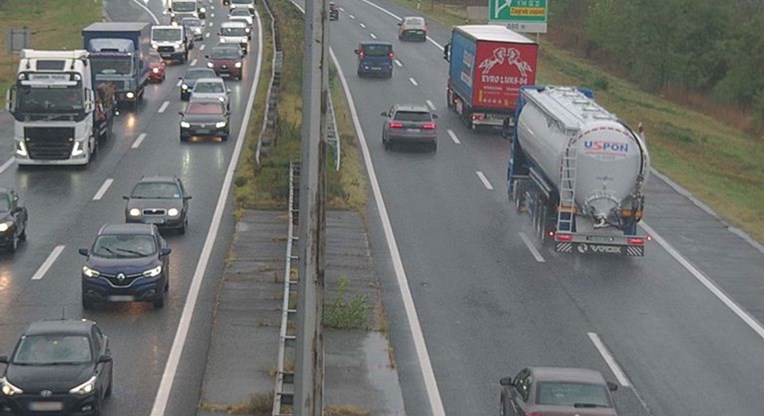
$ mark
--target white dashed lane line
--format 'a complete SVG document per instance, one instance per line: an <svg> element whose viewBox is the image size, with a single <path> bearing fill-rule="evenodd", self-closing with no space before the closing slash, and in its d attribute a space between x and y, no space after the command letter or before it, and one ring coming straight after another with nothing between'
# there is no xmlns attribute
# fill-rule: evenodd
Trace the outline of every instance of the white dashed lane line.
<svg viewBox="0 0 765 416"><path fill-rule="evenodd" d="M417 81L413 78L410 77L409 79L410 83L411 83L415 86L419 86L418 85Z"/></svg>
<svg viewBox="0 0 765 416"><path fill-rule="evenodd" d="M212 27L213 26L213 22L209 22L209 27ZM209 32L207 35L209 36Z"/></svg>
<svg viewBox="0 0 765 416"><path fill-rule="evenodd" d="M4 172L6 170L15 162L15 158L14 157L10 157L9 159L0 166L0 173Z"/></svg>
<svg viewBox="0 0 765 416"><path fill-rule="evenodd" d="M377 39L376 35L372 33L370 33L370 37L373 39Z"/></svg>
<svg viewBox="0 0 765 416"><path fill-rule="evenodd" d="M359 23L360 27L365 28L366 28L366 25L363 23Z"/></svg>
<svg viewBox="0 0 765 416"><path fill-rule="evenodd" d="M163 113L167 108L169 104L169 101L164 101L163 103L158 110L158 113Z"/></svg>
<svg viewBox="0 0 765 416"><path fill-rule="evenodd" d="M44 262L38 269L32 277L32 280L38 280L42 279L47 272L58 257L61 253L65 247L64 245L57 245L53 250L48 257Z"/></svg>
<svg viewBox="0 0 765 416"><path fill-rule="evenodd" d="M537 262L543 263L545 260L534 245L528 236L522 232L518 232L521 238L524 243L531 252Z"/></svg>
<svg viewBox="0 0 765 416"><path fill-rule="evenodd" d="M434 111L437 109L431 100L426 100L426 103L431 110Z"/></svg>
<svg viewBox="0 0 765 416"><path fill-rule="evenodd" d="M621 385L625 387L628 387L632 385L629 379L623 371L610 352L597 334L592 332L588 332L589 337Z"/></svg>
<svg viewBox="0 0 765 416"><path fill-rule="evenodd" d="M210 33L208 33L210 32L206 33L205 37L208 38L210 37Z"/></svg>
<svg viewBox="0 0 765 416"><path fill-rule="evenodd" d="M204 50L206 45L204 44L202 44L199 48L200 51Z"/></svg>
<svg viewBox="0 0 765 416"><path fill-rule="evenodd" d="M141 133L134 142L131 147L132 149L136 149L140 146L142 142L145 138L146 137L146 133Z"/></svg>
<svg viewBox="0 0 765 416"><path fill-rule="evenodd" d="M451 129L447 129L447 133L455 144L461 144L460 140L458 138L455 133Z"/></svg>
<svg viewBox="0 0 765 416"><path fill-rule="evenodd" d="M404 65L397 59L394 60L394 61L397 66L401 67Z"/></svg>
<svg viewBox="0 0 765 416"><path fill-rule="evenodd" d="M351 14L349 14L349 16L351 19L355 19L355 16Z"/></svg>
<svg viewBox="0 0 765 416"><path fill-rule="evenodd" d="M110 186L113 182L113 178L107 178L94 196L92 200L96 201L100 200L104 195Z"/></svg>
<svg viewBox="0 0 765 416"><path fill-rule="evenodd" d="M476 173L479 178L487 190L493 190L494 188L485 176L483 172L480 171L476 171Z"/></svg>
<svg viewBox="0 0 765 416"><path fill-rule="evenodd" d="M197 60L196 58L194 59L190 62L190 66L195 66L197 64Z"/></svg>

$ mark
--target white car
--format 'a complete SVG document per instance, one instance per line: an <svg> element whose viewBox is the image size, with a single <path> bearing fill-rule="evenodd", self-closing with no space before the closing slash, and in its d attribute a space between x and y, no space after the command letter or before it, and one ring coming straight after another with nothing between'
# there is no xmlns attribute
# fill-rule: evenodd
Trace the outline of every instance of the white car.
<svg viewBox="0 0 765 416"><path fill-rule="evenodd" d="M253 17L246 8L240 8L234 8L230 10L229 19L231 21L242 21L246 23L248 27L252 27L253 23Z"/></svg>
<svg viewBox="0 0 765 416"><path fill-rule="evenodd" d="M191 92L190 101L194 101L196 99L217 99L226 105L226 110L230 109L229 99L230 93L230 89L227 88L223 79L215 77L217 78L201 78L196 81Z"/></svg>
<svg viewBox="0 0 765 416"><path fill-rule="evenodd" d="M241 8L247 10L251 15L255 15L255 7L254 0L230 0L230 9Z"/></svg>
<svg viewBox="0 0 765 416"><path fill-rule="evenodd" d="M248 46L251 29L247 24L242 21L227 21L220 24L219 43L228 44L239 44L242 48L245 54L247 53Z"/></svg>

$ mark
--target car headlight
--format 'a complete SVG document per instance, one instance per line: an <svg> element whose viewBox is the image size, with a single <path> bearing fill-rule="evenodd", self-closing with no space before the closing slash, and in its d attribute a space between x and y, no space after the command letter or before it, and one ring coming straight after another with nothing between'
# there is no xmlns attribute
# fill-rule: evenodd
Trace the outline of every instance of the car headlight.
<svg viewBox="0 0 765 416"><path fill-rule="evenodd" d="M162 271L162 267L161 265L154 268L147 270L143 272L143 276L148 277L155 277L159 275Z"/></svg>
<svg viewBox="0 0 765 416"><path fill-rule="evenodd" d="M206 12L206 8L204 7L200 7L199 10L200 13L204 13Z"/></svg>
<svg viewBox="0 0 765 416"><path fill-rule="evenodd" d="M179 213L178 209L174 208L170 208L168 211L168 215L172 217L174 217L178 215Z"/></svg>
<svg viewBox="0 0 765 416"><path fill-rule="evenodd" d="M216 122L215 127L218 128L222 128L226 126L227 124L227 122L226 121L222 121L220 122Z"/></svg>
<svg viewBox="0 0 765 416"><path fill-rule="evenodd" d="M181 121L180 126L183 128L190 128L190 123L189 123L185 121Z"/></svg>
<svg viewBox="0 0 765 416"><path fill-rule="evenodd" d="M186 84L182 84L181 87L184 90L188 90L189 88L190 87Z"/></svg>
<svg viewBox="0 0 765 416"><path fill-rule="evenodd" d="M29 155L28 154L25 143L23 140L17 140L16 145L16 152L17 156L23 157L27 157Z"/></svg>
<svg viewBox="0 0 765 416"><path fill-rule="evenodd" d="M157 67L153 68L152 67L152 71L153 73L157 73L159 72L159 68L155 68Z"/></svg>
<svg viewBox="0 0 765 416"><path fill-rule="evenodd" d="M223 97L219 97L218 99L220 100L218 101L225 102L225 98Z"/></svg>
<svg viewBox="0 0 765 416"><path fill-rule="evenodd" d="M18 394L22 394L24 391L17 387L12 384L4 377L0 379L0 384L2 385L1 390L4 395L8 396L12 396Z"/></svg>
<svg viewBox="0 0 765 416"><path fill-rule="evenodd" d="M135 97L135 95L132 91L128 91L126 94L126 97L129 99L131 99Z"/></svg>
<svg viewBox="0 0 765 416"><path fill-rule="evenodd" d="M245 32L248 33L250 33L250 28L245 28Z"/></svg>
<svg viewBox="0 0 765 416"><path fill-rule="evenodd" d="M155 49L158 47L158 43L154 41L151 42L151 46L154 50Z"/></svg>
<svg viewBox="0 0 765 416"><path fill-rule="evenodd" d="M140 209L136 208L133 208L129 210L129 215L135 217L142 215Z"/></svg>
<svg viewBox="0 0 765 416"><path fill-rule="evenodd" d="M74 394L86 395L94 391L95 389L97 377L93 376L85 382L69 390L69 393Z"/></svg>
<svg viewBox="0 0 765 416"><path fill-rule="evenodd" d="M235 68L240 68L242 67L242 63L241 62L237 62L234 64Z"/></svg>
<svg viewBox="0 0 765 416"><path fill-rule="evenodd" d="M86 153L84 147L83 142L79 141L75 141L74 144L71 154L73 157L82 156Z"/></svg>
<svg viewBox="0 0 765 416"><path fill-rule="evenodd" d="M83 266L82 271L82 273L88 277L94 278L100 276L100 272L94 269L87 267L88 266Z"/></svg>
<svg viewBox="0 0 765 416"><path fill-rule="evenodd" d="M178 42L174 44L174 48L177 49L179 49L181 47L182 43L183 42Z"/></svg>
<svg viewBox="0 0 765 416"><path fill-rule="evenodd" d="M0 223L0 232L4 232L11 228L13 226L13 222L11 221L8 221Z"/></svg>
<svg viewBox="0 0 765 416"><path fill-rule="evenodd" d="M210 68L213 68L214 66L215 65L211 62L207 62L207 66Z"/></svg>

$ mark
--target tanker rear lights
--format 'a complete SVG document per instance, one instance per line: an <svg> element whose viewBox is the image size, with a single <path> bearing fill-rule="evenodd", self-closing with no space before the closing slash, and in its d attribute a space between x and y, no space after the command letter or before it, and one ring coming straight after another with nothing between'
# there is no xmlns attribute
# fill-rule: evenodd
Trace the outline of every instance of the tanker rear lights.
<svg viewBox="0 0 765 416"><path fill-rule="evenodd" d="M472 120L475 121L479 121L484 120L484 114L475 113L473 114L472 115Z"/></svg>
<svg viewBox="0 0 765 416"><path fill-rule="evenodd" d="M429 130L435 130L436 128L436 124L434 123L427 123L423 125L422 124L422 129Z"/></svg>
<svg viewBox="0 0 765 416"><path fill-rule="evenodd" d="M403 123L397 122L389 122L389 128L403 128Z"/></svg>
<svg viewBox="0 0 765 416"><path fill-rule="evenodd" d="M645 239L641 238L628 238L627 241L629 245L644 245L645 241Z"/></svg>
<svg viewBox="0 0 765 416"><path fill-rule="evenodd" d="M566 233L558 233L556 234L555 235L555 240L558 241L564 241L564 242L573 240L573 235Z"/></svg>

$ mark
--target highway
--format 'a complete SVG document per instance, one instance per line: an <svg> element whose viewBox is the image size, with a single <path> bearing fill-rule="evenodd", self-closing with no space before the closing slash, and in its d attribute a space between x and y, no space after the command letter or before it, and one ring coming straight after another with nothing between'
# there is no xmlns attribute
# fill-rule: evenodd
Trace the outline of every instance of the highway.
<svg viewBox="0 0 765 416"><path fill-rule="evenodd" d="M505 179L509 146L501 137L468 131L445 106L447 66L439 46L448 42L449 29L430 21L427 43L404 43L397 40L396 16L416 15L386 1L338 1L341 18L330 27L331 46L348 83L380 192L369 208L369 218L383 217L383 222L369 220L376 263L383 285L407 414L485 415L498 413L499 379L532 364L594 368L621 385L614 397L621 415L750 415L763 414L762 253L726 231L738 244L739 251L720 242L704 264L732 264L732 269L708 276L714 283L738 295L733 301L744 315L760 320L751 327L709 290L661 244L649 243L646 258L584 257L558 254L534 241L530 219L517 214L507 201ZM429 104L438 115L439 145L437 153L384 151L381 141L382 113L395 103ZM676 193L654 177L649 181L647 222L659 224L654 231L678 242L680 236L691 239L686 256L693 258L711 243L704 238L724 228L712 218L686 219L684 214L698 208L688 201L668 212L661 212ZM356 76L355 47L362 40L392 41L397 60L392 79L361 79ZM420 332L410 324L413 310L401 297L400 282L404 281L410 291L429 360L416 346ZM701 232L681 234L683 222L700 227ZM650 200L664 191L667 198ZM399 250L390 253L392 239ZM399 253L402 267L395 266Z"/></svg>
<svg viewBox="0 0 765 416"><path fill-rule="evenodd" d="M231 91L232 125L229 142L179 143L179 113L185 104L179 100L179 79L190 65L205 66L204 52L217 43L217 25L226 19L227 12L220 3L204 1L208 5L207 30L210 36L196 43L188 65L168 65L165 83L149 85L144 103L137 114L125 109L117 119L112 140L102 144L98 158L85 169L55 167L18 169L14 164L6 165L0 176L0 184L17 189L30 213L28 241L20 245L17 254L0 256L0 354L9 354L19 335L29 323L40 319L73 318L83 317L95 320L109 337L114 363L114 394L105 404L104 415L143 416L150 414L171 349L193 277L202 253L243 119L254 77L258 52L256 34L245 65L245 78L241 81L226 81ZM128 194L141 175L179 175L191 195L189 228L186 235L166 235L172 251L169 303L163 310L153 310L150 304L112 304L83 313L80 298L80 272L84 258L77 253L78 248L89 247L102 223L124 223L124 195ZM191 321L180 360L164 414L183 416L195 414L205 365L215 293L233 228L232 212L227 204L205 276L201 282L196 310ZM154 21L146 9L165 22L160 1L139 1L105 0L106 14L116 21ZM12 124L3 124L1 149L6 158L12 155Z"/></svg>

